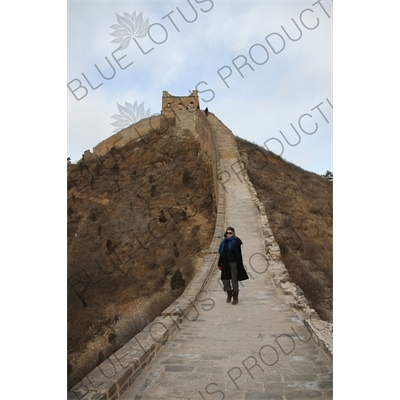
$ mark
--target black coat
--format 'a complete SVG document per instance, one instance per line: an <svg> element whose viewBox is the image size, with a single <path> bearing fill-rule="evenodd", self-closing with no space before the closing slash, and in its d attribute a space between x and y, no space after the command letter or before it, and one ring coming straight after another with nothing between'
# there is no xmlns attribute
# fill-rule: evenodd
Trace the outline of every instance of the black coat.
<svg viewBox="0 0 400 400"><path fill-rule="evenodd" d="M249 279L243 264L242 254L241 249L242 242L240 238L235 237L235 246L231 251L234 255L235 259L237 263L238 277L238 281L241 281ZM218 262L218 266L222 266L221 276L221 280L226 280L231 279L231 272L230 268L225 251L219 258Z"/></svg>

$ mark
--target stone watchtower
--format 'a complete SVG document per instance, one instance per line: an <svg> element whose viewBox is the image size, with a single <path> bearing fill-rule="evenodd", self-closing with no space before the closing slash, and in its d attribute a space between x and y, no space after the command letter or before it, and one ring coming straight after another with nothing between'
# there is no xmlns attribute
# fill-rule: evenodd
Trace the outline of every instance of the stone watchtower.
<svg viewBox="0 0 400 400"><path fill-rule="evenodd" d="M168 126L174 126L179 129L186 129L193 130L195 126L196 115L196 111L200 109L198 94L197 90L193 90L189 96L173 96L166 91L163 91L162 102L162 108L161 113L164 119L168 121Z"/></svg>
<svg viewBox="0 0 400 400"><path fill-rule="evenodd" d="M198 94L197 90L193 90L191 95L185 97L181 96L174 96L170 95L167 91L163 91L162 104L162 113L173 110L176 111L180 111L184 110L193 111L199 109L199 101Z"/></svg>

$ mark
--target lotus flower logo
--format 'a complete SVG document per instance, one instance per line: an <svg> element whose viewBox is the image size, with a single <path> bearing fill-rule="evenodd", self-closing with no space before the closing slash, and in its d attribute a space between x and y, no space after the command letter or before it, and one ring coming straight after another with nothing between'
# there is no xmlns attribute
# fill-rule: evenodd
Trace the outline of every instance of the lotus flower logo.
<svg viewBox="0 0 400 400"><path fill-rule="evenodd" d="M139 38L143 38L148 34L149 24L149 20L144 21L141 13L137 16L135 10L131 16L128 12L124 12L124 17L116 13L116 17L119 24L115 24L109 27L115 31L109 34L117 38L113 40L112 39L112 43L119 43L119 49L126 49L129 45L130 42L133 37Z"/></svg>
<svg viewBox="0 0 400 400"><path fill-rule="evenodd" d="M125 102L125 107L117 103L118 111L119 109L120 114L116 114L112 116L115 120L111 125L118 127L112 132L114 133L137 122L142 119L149 117L150 113L150 108L145 112L144 105L144 101L138 106L136 101L132 104Z"/></svg>

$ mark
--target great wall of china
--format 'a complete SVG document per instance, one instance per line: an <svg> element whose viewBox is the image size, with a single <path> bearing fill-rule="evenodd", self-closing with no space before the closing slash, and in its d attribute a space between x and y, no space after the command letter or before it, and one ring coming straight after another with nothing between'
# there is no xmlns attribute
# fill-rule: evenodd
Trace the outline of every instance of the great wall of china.
<svg viewBox="0 0 400 400"><path fill-rule="evenodd" d="M180 297L138 334L80 381L68 393L68 399L94 400L191 398L196 399L225 398L229 399L300 398L332 398L332 324L322 321L310 306L300 288L291 282L269 224L267 214L254 189L240 160L233 134L214 114L200 110L197 91L193 91L189 97L177 97L163 91L161 114L144 119L113 135L85 153L85 158L101 155L132 140L141 140L151 132L165 132L168 127L174 127L178 131L187 129L193 133L211 160L217 216L214 235L199 271ZM245 266L252 259L258 270L266 272L240 290L245 293L237 306L226 305L218 281L216 265L218 248L227 225L235 226L245 244L244 250ZM217 327L225 334L224 320L235 338L249 338L246 346L235 346L238 358L224 353L211 334ZM280 362L269 363L261 356L267 347L274 350ZM222 182L222 173L230 171L231 180ZM249 318L243 326L239 323L243 319L238 310ZM196 337L202 337L203 348L197 344ZM259 362L253 351L259 348ZM199 361L210 363L209 369ZM231 376L232 371L241 373L237 376ZM256 360L251 367L245 363ZM263 342L269 336L273 342ZM209 397L219 392L220 397ZM197 311L199 318L191 317ZM247 286L252 290L246 295Z"/></svg>

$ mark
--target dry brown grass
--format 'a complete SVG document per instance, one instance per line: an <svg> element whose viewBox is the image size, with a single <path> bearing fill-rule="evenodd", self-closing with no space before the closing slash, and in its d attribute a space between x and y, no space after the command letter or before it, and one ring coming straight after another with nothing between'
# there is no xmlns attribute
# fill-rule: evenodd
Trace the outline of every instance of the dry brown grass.
<svg viewBox="0 0 400 400"><path fill-rule="evenodd" d="M333 196L333 182L323 178L316 174L304 170L286 161L261 147L236 137L241 158L245 165L250 179L260 199L265 206L270 224L276 240L280 247L284 263L289 273L291 280L302 288L307 298L322 319L332 321L333 315L333 242Z"/></svg>
<svg viewBox="0 0 400 400"><path fill-rule="evenodd" d="M71 386L81 379L100 362L117 349L122 344L121 333L124 338L133 336L160 314L180 293L171 289L170 280L176 270L180 270L187 285L196 273L202 249L207 249L213 234L215 222L211 166L200 154L200 146L187 131L178 136L171 130L163 134L151 133L146 137L146 141L132 142L117 151L111 151L103 157L84 160L68 166L68 236L68 381Z"/></svg>

